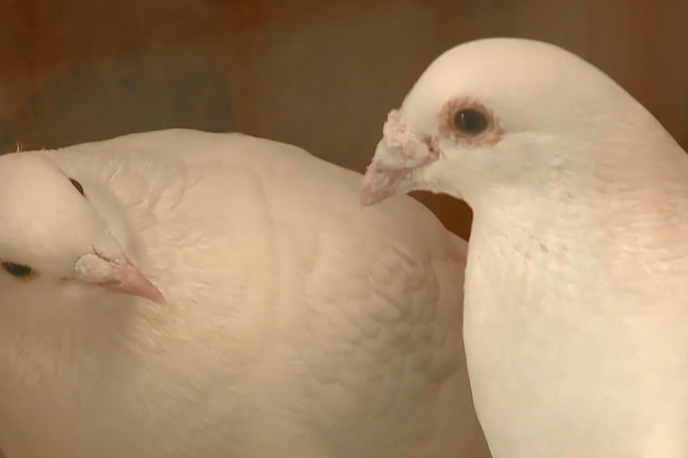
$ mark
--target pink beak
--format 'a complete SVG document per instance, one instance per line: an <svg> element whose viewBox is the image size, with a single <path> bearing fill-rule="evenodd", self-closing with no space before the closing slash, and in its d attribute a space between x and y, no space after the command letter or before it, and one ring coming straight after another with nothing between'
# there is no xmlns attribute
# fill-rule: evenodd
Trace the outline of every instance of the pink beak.
<svg viewBox="0 0 688 458"><path fill-rule="evenodd" d="M411 192L416 184L414 180L414 172L418 169L439 159L439 154L431 145L429 140L420 138L409 130L402 120L401 115L398 110L392 110L383 128L383 137L378 144L371 162L364 176L360 194L360 201L363 206L369 206L379 203L396 194Z"/></svg>
<svg viewBox="0 0 688 458"><path fill-rule="evenodd" d="M165 304L165 298L158 288L153 285L128 259L116 260L111 260L97 254L87 254L79 259L75 265L75 279L104 287L117 292L140 297L161 304Z"/></svg>
<svg viewBox="0 0 688 458"><path fill-rule="evenodd" d="M396 194L404 191L403 185L409 182L409 178L412 173L412 169L408 167L395 167L379 164L373 161L369 166L364 176L360 194L360 201L363 206L371 206L379 203L391 197Z"/></svg>

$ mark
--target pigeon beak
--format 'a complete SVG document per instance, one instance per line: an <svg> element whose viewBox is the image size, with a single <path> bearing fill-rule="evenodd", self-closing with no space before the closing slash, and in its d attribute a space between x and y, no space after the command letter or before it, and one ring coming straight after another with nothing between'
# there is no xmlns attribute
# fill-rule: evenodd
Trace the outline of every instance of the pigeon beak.
<svg viewBox="0 0 688 458"><path fill-rule="evenodd" d="M104 287L117 292L140 297L161 304L165 304L165 299L162 293L126 258L112 260L98 254L88 254L80 258L75 265L75 278L80 281Z"/></svg>
<svg viewBox="0 0 688 458"><path fill-rule="evenodd" d="M412 192L417 186L414 177L416 171L439 159L439 153L432 145L430 139L422 139L410 132L404 123L398 110L392 110L383 128L383 137L377 145L373 158L364 175L360 196L362 206L370 206L381 202L396 194Z"/></svg>
<svg viewBox="0 0 688 458"><path fill-rule="evenodd" d="M410 184L410 180L412 173L412 168L406 167L402 165L391 165L385 164L382 158L392 154L390 150L382 139L376 149L374 158L368 167L364 176L360 196L360 201L363 206L371 206L382 202L398 193L402 193L405 184Z"/></svg>
<svg viewBox="0 0 688 458"><path fill-rule="evenodd" d="M439 159L437 152L428 145L426 149L427 151L422 157L406 160L398 159L390 162L387 158L399 155L398 151L388 146L387 142L383 139L378 143L373 159L364 176L360 196L362 206L369 206L377 204L397 194L403 194L413 191L418 185L414 177L416 171Z"/></svg>

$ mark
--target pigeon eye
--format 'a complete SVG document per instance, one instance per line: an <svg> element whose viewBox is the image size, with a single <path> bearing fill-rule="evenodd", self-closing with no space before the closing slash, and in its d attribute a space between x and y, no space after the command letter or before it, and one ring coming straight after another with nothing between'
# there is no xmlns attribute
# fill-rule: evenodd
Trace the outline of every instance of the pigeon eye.
<svg viewBox="0 0 688 458"><path fill-rule="evenodd" d="M473 136L480 134L488 128L489 122L484 113L474 109L460 109L455 112L453 118L453 123L456 129L465 134Z"/></svg>
<svg viewBox="0 0 688 458"><path fill-rule="evenodd" d="M1 264L5 271L11 275L18 278L25 278L30 276L34 274L34 270L31 267L19 264L9 262L5 262Z"/></svg>
<svg viewBox="0 0 688 458"><path fill-rule="evenodd" d="M70 181L71 183L82 196L85 196L85 192L82 185L76 180L72 178L70 178Z"/></svg>

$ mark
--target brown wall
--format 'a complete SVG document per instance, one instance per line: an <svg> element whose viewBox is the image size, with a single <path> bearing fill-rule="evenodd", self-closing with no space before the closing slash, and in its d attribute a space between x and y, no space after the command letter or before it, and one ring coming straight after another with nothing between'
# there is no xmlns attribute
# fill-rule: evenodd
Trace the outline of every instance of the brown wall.
<svg viewBox="0 0 688 458"><path fill-rule="evenodd" d="M606 71L648 107L685 147L688 142L688 2L681 0L358 0L336 1L306 0L240 0L0 0L0 151L62 146L126 133L171 127L187 127L215 131L236 130L297 144L326 159L356 170L363 170L376 143L387 111L397 105L425 66L442 51L464 40L497 35L520 36L548 40L580 54ZM445 197L422 197L450 228L464 235L468 234L469 212L463 205Z"/></svg>

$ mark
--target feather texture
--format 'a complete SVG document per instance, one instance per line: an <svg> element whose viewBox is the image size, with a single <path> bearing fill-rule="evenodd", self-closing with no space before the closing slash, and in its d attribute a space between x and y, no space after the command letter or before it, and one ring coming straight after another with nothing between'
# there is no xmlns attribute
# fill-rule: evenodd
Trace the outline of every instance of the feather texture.
<svg viewBox="0 0 688 458"><path fill-rule="evenodd" d="M185 130L168 130L133 135L51 151L29 152L56 163L61 171L82 183L88 197L132 259L167 298L164 306L125 295L111 301L84 301L77 293L50 290L53 300L33 300L29 287L0 274L0 444L10 458L155 458L272 458L278 456L309 458L488 457L488 452L472 408L461 335L465 242L447 232L430 212L408 197L377 208L362 209L357 201L361 175L329 164L296 147L240 134L216 134Z"/></svg>

